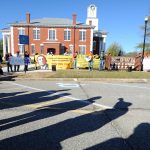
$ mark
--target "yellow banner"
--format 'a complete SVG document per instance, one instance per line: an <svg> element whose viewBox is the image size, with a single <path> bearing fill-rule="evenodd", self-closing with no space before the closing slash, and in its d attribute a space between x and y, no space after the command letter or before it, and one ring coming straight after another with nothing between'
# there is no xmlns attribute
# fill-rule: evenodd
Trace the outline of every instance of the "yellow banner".
<svg viewBox="0 0 150 150"><path fill-rule="evenodd" d="M56 69L67 69L72 68L72 64L73 60L72 61L72 56L57 55L52 55L54 56L48 55L47 54L46 58L49 70L50 69L52 68L52 65L56 65Z"/></svg>
<svg viewBox="0 0 150 150"><path fill-rule="evenodd" d="M48 67L48 69L52 69L52 65L56 65L56 69L68 69L73 68L73 58L70 54L70 56L60 55L37 55L33 58L35 59L34 61L37 66L45 65L45 63L43 63L41 65L41 61L43 62L43 61L46 57L46 64ZM78 55L77 58L77 67L80 68L87 68L88 66L88 61L86 59L86 55ZM94 56L93 63L93 67L98 69L99 67L99 63L100 59L99 59L95 57Z"/></svg>

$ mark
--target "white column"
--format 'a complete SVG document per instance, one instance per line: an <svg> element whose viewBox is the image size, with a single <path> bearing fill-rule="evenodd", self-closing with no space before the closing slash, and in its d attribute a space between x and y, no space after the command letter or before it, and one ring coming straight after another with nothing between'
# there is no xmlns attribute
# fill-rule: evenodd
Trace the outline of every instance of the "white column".
<svg viewBox="0 0 150 150"><path fill-rule="evenodd" d="M5 57L6 53L6 41L5 34L3 34L3 57Z"/></svg>
<svg viewBox="0 0 150 150"><path fill-rule="evenodd" d="M8 49L8 53L11 53L10 48L10 37L11 36L7 35L7 43Z"/></svg>
<svg viewBox="0 0 150 150"><path fill-rule="evenodd" d="M11 36L10 34L11 38L11 50L13 56L14 54L14 33L13 35L14 31L13 33L13 27L9 28L11 29Z"/></svg>

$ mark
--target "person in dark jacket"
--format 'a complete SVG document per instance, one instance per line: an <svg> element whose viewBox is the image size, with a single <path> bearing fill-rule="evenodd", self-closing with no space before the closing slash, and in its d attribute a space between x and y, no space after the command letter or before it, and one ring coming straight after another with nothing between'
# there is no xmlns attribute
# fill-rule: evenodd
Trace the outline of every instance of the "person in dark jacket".
<svg viewBox="0 0 150 150"><path fill-rule="evenodd" d="M30 59L29 54L27 51L25 51L24 60L25 65L24 70L25 72L28 71L28 64L30 63Z"/></svg>
<svg viewBox="0 0 150 150"><path fill-rule="evenodd" d="M3 60L1 54L0 55L0 64L2 64Z"/></svg>
<svg viewBox="0 0 150 150"><path fill-rule="evenodd" d="M7 53L5 56L5 60L7 65L7 72L9 72L9 68L11 69L11 73L12 71L13 73L12 66L10 63L10 58L12 57L11 53Z"/></svg>

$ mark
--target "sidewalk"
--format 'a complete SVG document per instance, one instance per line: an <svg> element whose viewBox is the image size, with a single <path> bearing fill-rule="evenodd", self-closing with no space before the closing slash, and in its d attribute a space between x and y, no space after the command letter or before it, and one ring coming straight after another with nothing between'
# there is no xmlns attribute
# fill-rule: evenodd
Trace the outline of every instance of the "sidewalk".
<svg viewBox="0 0 150 150"><path fill-rule="evenodd" d="M24 65L20 65L19 73L20 72L24 72ZM35 65L33 64L29 64L28 67L28 69L35 68ZM7 67L4 67L2 68L5 75L7 72ZM13 72L14 70L14 66L12 66ZM10 72L11 74L11 71Z"/></svg>
<svg viewBox="0 0 150 150"><path fill-rule="evenodd" d="M17 74L21 74L25 73L24 71L24 65L20 65L19 72L14 72L14 65L12 68L13 72L9 71L11 72L7 72L7 67L3 67L2 69L3 71L3 75L0 75L0 81L7 80L11 80L17 77ZM35 65L34 64L30 64L29 66L28 64L28 70L30 70L26 72L26 73L29 72L43 72L43 70L33 70L35 69Z"/></svg>

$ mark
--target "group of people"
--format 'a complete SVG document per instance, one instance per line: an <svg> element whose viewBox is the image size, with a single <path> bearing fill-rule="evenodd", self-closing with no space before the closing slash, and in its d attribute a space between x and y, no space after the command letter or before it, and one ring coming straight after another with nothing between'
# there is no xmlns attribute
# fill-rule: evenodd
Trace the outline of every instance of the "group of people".
<svg viewBox="0 0 150 150"><path fill-rule="evenodd" d="M86 58L87 62L88 60L88 65L89 71L92 71L93 69L93 54L91 50L90 52ZM76 51L73 55L73 65L74 69L75 69L79 68L77 66L77 60L78 52Z"/></svg>
<svg viewBox="0 0 150 150"><path fill-rule="evenodd" d="M11 72L9 71L14 72L19 72L20 70L20 65L21 65L17 60L16 64L15 62L12 63L11 61L13 57L15 57L16 59L20 59L21 57L20 53L18 50L15 56L12 56L12 54L10 53L6 53L5 57L4 57L7 67L7 72ZM28 71L28 64L30 63L30 59L29 54L26 50L24 56L24 71ZM14 65L14 69L13 71L13 67Z"/></svg>
<svg viewBox="0 0 150 150"><path fill-rule="evenodd" d="M17 72L15 71L19 72L20 68L20 64L11 64L11 57L13 57L11 53L7 53L5 56L5 60L7 65L7 72L14 72L12 71ZM108 55L104 55L102 59L100 56L100 65L99 69L102 70L111 70L111 54L109 53ZM88 70L91 71L93 70L93 62L94 56L92 51L90 51L90 53L86 56L86 60L88 63ZM28 71L28 65L30 62L30 57L28 52L26 51L25 50L24 57L24 71ZM74 69L78 69L78 65L77 61L78 53L76 50L75 53L71 56L73 56L73 67ZM36 53L34 57L35 69L37 70L38 63L37 61L38 53ZM16 54L16 58L21 57L19 50ZM2 62L2 57L0 57L0 65ZM67 50L65 54L64 52L64 55L68 55L68 51ZM13 66L11 65L14 65L14 69L13 71ZM1 69L1 65L0 67Z"/></svg>
<svg viewBox="0 0 150 150"><path fill-rule="evenodd" d="M100 57L100 63L99 70L111 70L112 66L111 61L112 63L112 57L110 52L108 55L106 54L102 57L104 58ZM88 63L88 67L89 71L92 71L93 69L93 62L94 56L92 51L90 51L90 53L86 56L86 60ZM75 52L73 56L73 60L74 64L73 62L74 66L74 69L77 69L77 60L78 52Z"/></svg>

